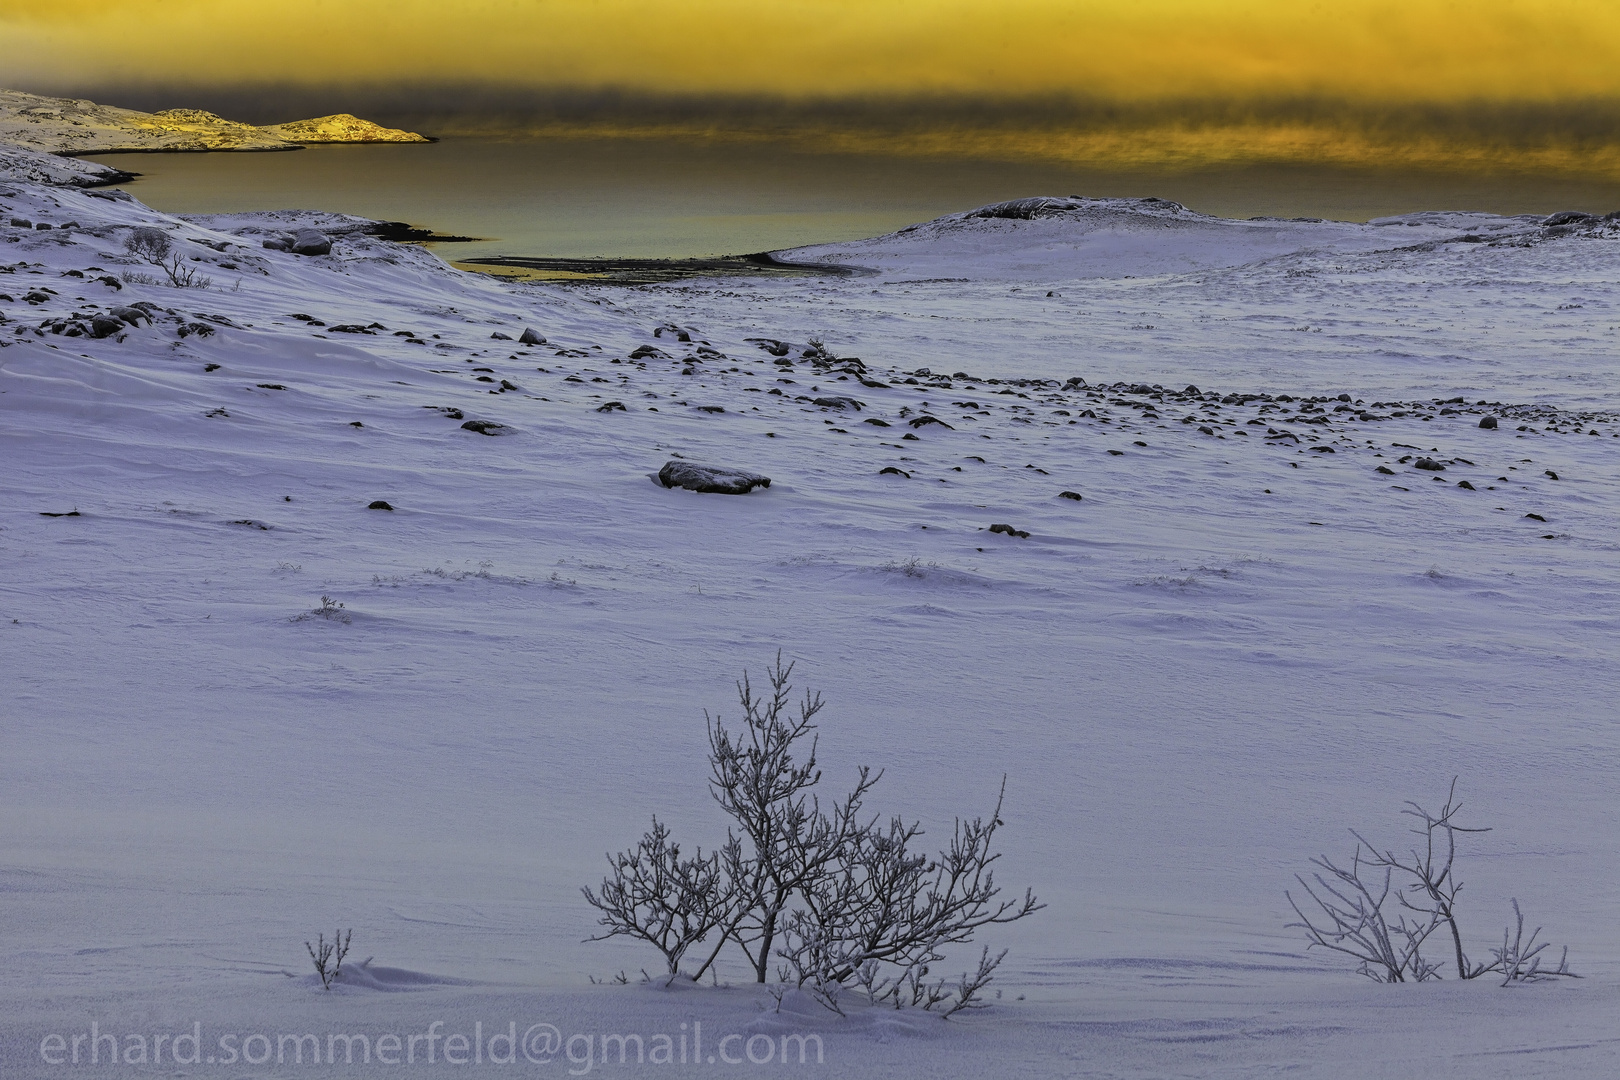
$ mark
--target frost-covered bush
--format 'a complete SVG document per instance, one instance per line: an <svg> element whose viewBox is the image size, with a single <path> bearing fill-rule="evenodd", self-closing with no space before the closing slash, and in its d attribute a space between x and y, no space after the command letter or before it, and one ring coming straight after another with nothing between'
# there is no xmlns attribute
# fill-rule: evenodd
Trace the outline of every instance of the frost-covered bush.
<svg viewBox="0 0 1620 1080"><path fill-rule="evenodd" d="M635 848L609 857L611 871L599 890L583 889L585 900L600 912L601 939L625 935L650 942L662 952L672 977L691 948L707 941L706 954L690 975L701 979L729 942L742 952L757 982L768 982L774 960L780 981L801 988L836 1012L845 993L861 993L869 1002L937 1009L944 1015L974 1006L1004 956L983 950L976 970L953 982L931 974L950 947L969 942L981 927L1022 919L1043 907L1028 889L1022 898L1003 899L993 877L994 835L1001 826L1001 797L989 818L958 819L948 846L934 855L919 849L922 826L897 816L885 822L862 807L881 775L862 766L851 789L832 803L821 804L814 718L825 705L819 694L808 692L795 702L790 681L792 670L778 659L768 673L769 692L757 695L746 674L738 685L741 718L735 728L707 715L711 795L734 823L723 846L685 858L658 820Z"/></svg>
<svg viewBox="0 0 1620 1080"><path fill-rule="evenodd" d="M1455 798L1455 778L1444 806L1435 814L1410 801L1402 813L1419 823L1411 831L1423 839L1404 855L1376 847L1352 829L1357 845L1348 865L1342 867L1325 855L1310 860L1316 868L1310 879L1295 875L1304 893L1304 903L1285 893L1300 921L1288 926L1304 930L1309 947L1321 947L1357 960L1359 972L1379 983L1438 980L1454 963L1457 979L1473 979L1489 973L1503 975L1503 984L1574 975L1567 967L1567 947L1556 969L1542 967L1541 954L1548 946L1537 942L1539 927L1525 940L1523 916L1516 898L1511 902L1517 924L1506 929L1501 948L1491 950L1493 961L1472 961L1465 951L1456 906L1463 884L1456 875L1457 836L1461 834L1488 832L1488 828L1461 826L1454 820L1462 805ZM1451 946L1444 962L1426 957L1422 951L1436 933Z"/></svg>

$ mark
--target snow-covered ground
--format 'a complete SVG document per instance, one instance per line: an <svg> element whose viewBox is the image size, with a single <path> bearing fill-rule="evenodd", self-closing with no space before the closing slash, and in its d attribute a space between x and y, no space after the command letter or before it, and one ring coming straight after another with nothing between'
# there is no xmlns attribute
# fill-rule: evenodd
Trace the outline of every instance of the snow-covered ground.
<svg viewBox="0 0 1620 1080"><path fill-rule="evenodd" d="M0 905L0 1070L6 1075L345 1075L395 1066L255 1062L254 1033L421 1033L593 1035L545 1064L453 1064L460 1045L419 1042L410 1075L789 1072L834 1076L1603 1076L1620 1040L1615 694L1620 685L1620 378L1617 223L1435 214L1364 224L1213 220L1158 202L1054 200L782 257L864 267L848 277L704 280L643 289L517 285L462 272L330 214L165 217L122 194L0 182ZM986 813L1006 774L1004 884L1035 887L1047 909L984 940L1012 949L991 1009L955 1020L877 1010L842 1020L790 995L781 1013L730 965L719 988L639 985L657 957L625 943L583 943L595 920L578 893L656 812L684 836L712 844L724 825L704 790L703 709L735 713L730 681L780 650L830 699L820 730L829 785L866 762L888 770L872 807L920 816L936 838L957 814ZM1439 803L1453 775L1479 834L1464 846L1464 928L1483 957L1518 899L1586 979L1502 989L1492 980L1380 987L1304 945L1282 894L1313 854L1348 855L1348 827L1400 844L1403 799ZM674 456L769 474L772 486L741 498L662 489L649 476ZM701 1065L602 1064L602 1034L698 1035ZM302 943L341 924L373 965L328 994L313 980ZM132 226L162 229L208 287L183 288L124 249ZM821 1036L823 1063L750 1065L745 1054L792 1033ZM63 1063L90 1026L118 1035L127 1064ZM306 257L262 246L309 225L337 238L331 255ZM150 326L93 321L139 301L153 306ZM176 1065L173 1038L197 1024L201 1062Z"/></svg>

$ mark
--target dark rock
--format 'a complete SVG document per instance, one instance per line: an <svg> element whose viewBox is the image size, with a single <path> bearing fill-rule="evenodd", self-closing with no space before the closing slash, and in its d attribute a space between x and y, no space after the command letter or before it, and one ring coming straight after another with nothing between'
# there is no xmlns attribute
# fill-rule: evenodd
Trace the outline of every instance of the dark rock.
<svg viewBox="0 0 1620 1080"><path fill-rule="evenodd" d="M126 324L120 319L111 315L104 314L95 316L91 321L90 328L90 337L98 339L109 337L125 329Z"/></svg>
<svg viewBox="0 0 1620 1080"><path fill-rule="evenodd" d="M500 382L501 389L504 391L519 391L521 388L517 385L503 378Z"/></svg>
<svg viewBox="0 0 1620 1080"><path fill-rule="evenodd" d="M616 401L609 401L604 403L595 410L599 412L623 411L627 411L626 407L622 402Z"/></svg>
<svg viewBox="0 0 1620 1080"><path fill-rule="evenodd" d="M1082 501L1083 496L1079 493L1072 491L1064 491L1059 493L1059 497L1075 501Z"/></svg>
<svg viewBox="0 0 1620 1080"><path fill-rule="evenodd" d="M1331 454L1336 452L1335 448L1323 446L1317 446L1311 448L1313 452Z"/></svg>
<svg viewBox="0 0 1620 1080"><path fill-rule="evenodd" d="M1198 429L1200 433L1212 436L1217 433L1210 426L1200 426Z"/></svg>
<svg viewBox="0 0 1620 1080"><path fill-rule="evenodd" d="M1123 456L1125 451L1121 451L1113 449L1110 449L1106 451L1108 455L1113 456Z"/></svg>
<svg viewBox="0 0 1620 1080"><path fill-rule="evenodd" d="M1031 535L1028 531L1018 529L1008 524L999 523L990 525L989 530L992 533L998 533L1025 539Z"/></svg>
<svg viewBox="0 0 1620 1080"><path fill-rule="evenodd" d="M215 333L214 327L206 323L193 321L182 324L178 329L177 334L183 338L194 335L201 337L208 337Z"/></svg>
<svg viewBox="0 0 1620 1080"><path fill-rule="evenodd" d="M44 303L50 299L50 295L35 289L24 296L24 300L31 304Z"/></svg>
<svg viewBox="0 0 1620 1080"><path fill-rule="evenodd" d="M891 426L888 422L877 418L866 418L863 422L870 425L878 427L887 427Z"/></svg>
<svg viewBox="0 0 1620 1080"><path fill-rule="evenodd" d="M262 241L262 247L271 250L276 250L285 252L290 250L292 246L292 239L284 237L268 238Z"/></svg>
<svg viewBox="0 0 1620 1080"><path fill-rule="evenodd" d="M464 414L460 409L452 407L438 407L438 411L443 415L454 420L460 420L464 418ZM431 406L425 406L429 408L434 408Z"/></svg>
<svg viewBox="0 0 1620 1080"><path fill-rule="evenodd" d="M657 348L649 345L643 345L630 353L629 358L633 360L650 358L667 359L669 358L668 354Z"/></svg>
<svg viewBox="0 0 1620 1080"><path fill-rule="evenodd" d="M75 517L82 516L78 510L67 512L39 512L39 516L44 516L53 518L70 517Z"/></svg>
<svg viewBox="0 0 1620 1080"><path fill-rule="evenodd" d="M914 428L920 428L929 425L938 425L944 427L948 430L954 430L953 426L936 417L926 414L917 417L909 421L909 425Z"/></svg>
<svg viewBox="0 0 1620 1080"><path fill-rule="evenodd" d="M526 328L518 339L520 344L527 345L542 345L547 344L547 339L542 335L531 328Z"/></svg>
<svg viewBox="0 0 1620 1080"><path fill-rule="evenodd" d="M332 249L332 239L315 229L302 229L294 233L289 249L292 253L303 256L319 256L329 254Z"/></svg>
<svg viewBox="0 0 1620 1080"><path fill-rule="evenodd" d="M1496 416L1488 415L1479 420L1479 428L1491 430L1497 429L1498 425L1498 420Z"/></svg>
<svg viewBox="0 0 1620 1080"><path fill-rule="evenodd" d="M505 425L494 421L478 420L469 420L460 425L462 429L489 436L500 436L510 434L512 430Z"/></svg>
<svg viewBox="0 0 1620 1080"><path fill-rule="evenodd" d="M151 323L151 315L141 308L130 306L115 306L109 310L109 314L131 325L137 325L143 321Z"/></svg>
<svg viewBox="0 0 1620 1080"><path fill-rule="evenodd" d="M724 406L712 405L702 405L695 407L697 411L702 411L708 413L714 414L725 413Z"/></svg>
<svg viewBox="0 0 1620 1080"><path fill-rule="evenodd" d="M896 467L891 466L881 469L879 475L884 475L888 474L899 475L909 479L911 474Z"/></svg>
<svg viewBox="0 0 1620 1080"><path fill-rule="evenodd" d="M829 396L813 398L813 404L820 407L841 409L850 408L858 411L863 408L863 403L853 398L845 396Z"/></svg>
<svg viewBox="0 0 1620 1080"><path fill-rule="evenodd" d="M1476 490L1470 482L1466 480L1458 482L1457 487L1470 490Z"/></svg>
<svg viewBox="0 0 1620 1080"><path fill-rule="evenodd" d="M377 500L372 502L368 505L368 509L374 510L393 511L394 509L387 501L381 500Z"/></svg>
<svg viewBox="0 0 1620 1080"><path fill-rule="evenodd" d="M909 432L902 435L902 441L920 441L919 437L912 433Z"/></svg>
<svg viewBox="0 0 1620 1080"><path fill-rule="evenodd" d="M1438 462L1428 457L1419 457L1413 464L1414 468L1421 470L1435 472L1444 471L1445 466Z"/></svg>
<svg viewBox="0 0 1620 1080"><path fill-rule="evenodd" d="M1544 474L1549 478L1553 480L1559 480L1559 477L1557 473L1551 470L1546 470Z"/></svg>
<svg viewBox="0 0 1620 1080"><path fill-rule="evenodd" d="M678 487L696 492L741 495L746 494L756 487L770 487L771 478L737 470L707 466L673 460L666 463L658 473L658 480L666 488Z"/></svg>
<svg viewBox="0 0 1620 1080"><path fill-rule="evenodd" d="M1546 520L1544 516L1534 513L1525 513L1524 518L1546 523Z"/></svg>
<svg viewBox="0 0 1620 1080"><path fill-rule="evenodd" d="M1552 214L1543 219L1540 224L1544 226L1558 226L1591 223L1596 223L1599 219L1595 215L1574 211L1565 211Z"/></svg>
<svg viewBox="0 0 1620 1080"><path fill-rule="evenodd" d="M492 332L491 337L492 340L507 340L505 341L513 340L510 336L496 331L498 332Z"/></svg>
<svg viewBox="0 0 1620 1080"><path fill-rule="evenodd" d="M1381 465L1376 468L1376 472L1386 475L1395 475L1395 471L1385 466Z"/></svg>

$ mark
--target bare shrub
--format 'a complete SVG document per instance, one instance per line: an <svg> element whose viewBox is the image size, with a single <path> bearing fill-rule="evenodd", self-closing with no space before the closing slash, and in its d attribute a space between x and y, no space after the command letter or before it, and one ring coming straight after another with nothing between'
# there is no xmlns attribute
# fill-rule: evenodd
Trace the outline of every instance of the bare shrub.
<svg viewBox="0 0 1620 1080"><path fill-rule="evenodd" d="M163 271L163 278L136 272L127 272L121 275L126 283L156 285L166 283L177 288L208 288L212 286L211 279L203 275L198 268L189 265L183 255L174 251L171 238L163 229L147 226L133 228L125 240L125 252L147 262Z"/></svg>
<svg viewBox="0 0 1620 1080"><path fill-rule="evenodd" d="M652 943L664 955L669 975L674 976L686 951L728 920L734 908L735 891L722 870L719 852L705 857L700 849L692 856L682 860L679 846L671 841L668 828L654 817L652 827L633 850L608 856L613 872L602 884L599 895L588 888L582 890L586 901L602 913L598 923L608 931L588 940L601 940L623 934Z"/></svg>
<svg viewBox="0 0 1620 1080"><path fill-rule="evenodd" d="M177 288L197 288L206 289L212 286L212 279L200 273L198 268L188 265L180 254L173 254L155 263L167 276L169 284Z"/></svg>
<svg viewBox="0 0 1620 1080"><path fill-rule="evenodd" d="M1445 803L1436 814L1411 801L1402 813L1420 823L1410 831L1424 839L1402 856L1389 849L1378 849L1355 830L1350 831L1358 843L1349 866L1340 868L1325 855L1312 859L1314 884L1295 875L1314 909L1309 916L1291 893L1285 894L1300 921L1288 925L1305 931L1310 947L1322 947L1357 959L1359 972L1380 983L1438 980L1445 965L1425 958L1421 951L1431 933L1446 928L1458 979L1470 980L1491 972L1504 975L1504 984L1557 976L1576 977L1567 967L1567 948L1557 970L1541 968L1539 956L1548 945L1536 942L1539 928L1524 940L1523 917L1516 900L1512 901L1518 927L1505 930L1502 948L1492 950L1492 962L1472 961L1465 952L1456 906L1463 884L1456 874L1457 834L1490 832L1484 827L1465 828L1454 821L1462 805L1456 798L1454 777ZM1394 887L1397 873L1403 887Z"/></svg>
<svg viewBox="0 0 1620 1080"><path fill-rule="evenodd" d="M691 978L701 979L729 941L740 949L759 984L766 983L776 959L778 976L841 1014L846 991L859 990L871 1002L939 1010L943 1016L980 1005L979 996L1005 955L983 952L977 969L952 986L928 973L950 946L966 943L983 927L1022 919L1043 907L1029 890L1022 898L1002 899L991 868L1005 785L989 818L958 819L948 847L932 855L917 849L922 826L894 816L885 824L863 814L863 804L882 774L861 766L850 789L827 805L820 801L815 717L825 705L817 692L794 699L790 666L779 656L768 672L768 690L756 693L746 673L737 686L742 713L734 729L707 712L711 795L734 823L726 844L705 858L701 851L684 861L657 819L636 849L609 858L613 870L598 892L583 890L611 937L623 934L649 941L662 951L673 976L682 958L699 940L713 943Z"/></svg>
<svg viewBox="0 0 1620 1080"><path fill-rule="evenodd" d="M324 935L318 935L317 943L313 945L306 940L306 947L324 988L328 990L339 975L342 962L348 951L353 929L346 932L334 931L334 941L329 943L324 940Z"/></svg>
<svg viewBox="0 0 1620 1080"><path fill-rule="evenodd" d="M147 226L132 228L129 236L125 240L125 249L127 253L155 264L170 254L172 243L167 233L163 229Z"/></svg>

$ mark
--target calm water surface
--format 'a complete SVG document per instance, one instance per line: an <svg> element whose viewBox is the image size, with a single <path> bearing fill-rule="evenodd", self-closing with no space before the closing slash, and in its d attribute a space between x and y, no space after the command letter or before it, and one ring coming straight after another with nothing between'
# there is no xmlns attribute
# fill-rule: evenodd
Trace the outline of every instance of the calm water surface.
<svg viewBox="0 0 1620 1080"><path fill-rule="evenodd" d="M286 153L117 154L95 159L143 175L125 188L160 211L197 213L290 208L324 209L411 223L445 233L486 238L477 243L441 246L447 259L497 255L572 257L606 256L676 258L745 253L876 235L950 212L1028 195L1159 196L1222 216L1310 216L1357 220L1429 208L1542 214L1564 209L1606 212L1620 207L1620 183L1580 179L1275 167L1133 172L1090 170L1069 165L807 154L769 144L701 143L632 139L446 139L435 144L315 147Z"/></svg>

